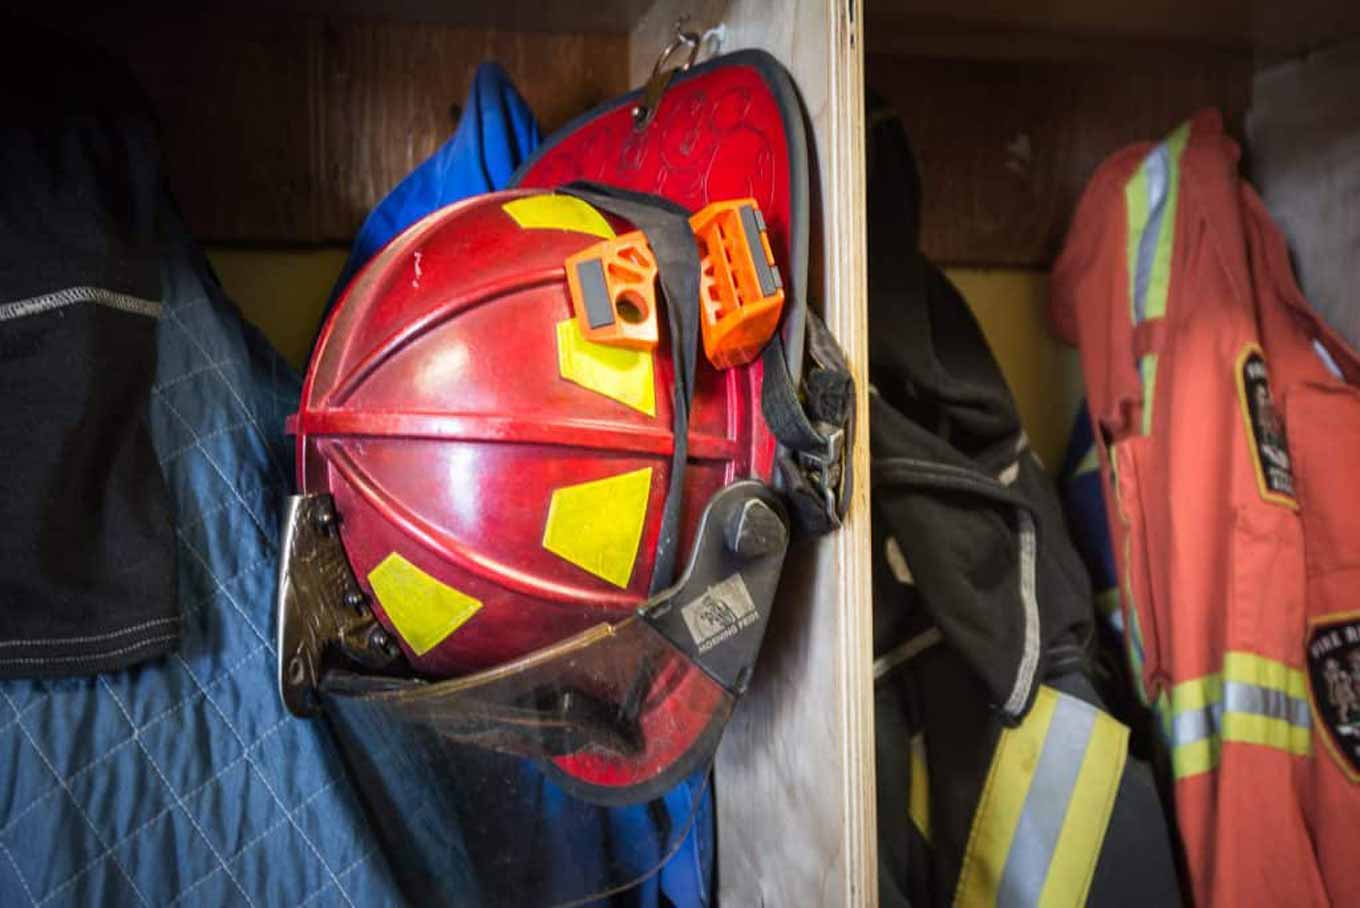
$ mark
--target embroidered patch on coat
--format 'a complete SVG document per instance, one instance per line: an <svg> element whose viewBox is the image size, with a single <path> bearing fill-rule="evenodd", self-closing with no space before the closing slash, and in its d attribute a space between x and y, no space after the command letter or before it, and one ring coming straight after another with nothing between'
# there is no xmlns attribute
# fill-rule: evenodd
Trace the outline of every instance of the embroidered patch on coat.
<svg viewBox="0 0 1360 908"><path fill-rule="evenodd" d="M1307 659L1312 703L1330 751L1351 781L1360 781L1360 613L1350 613L1314 622L1311 627L1307 643Z"/></svg>
<svg viewBox="0 0 1360 908"><path fill-rule="evenodd" d="M1261 495L1265 500L1296 507L1294 483L1284 423L1273 401L1265 358L1260 348L1253 343L1244 349L1238 360L1237 378L1240 400Z"/></svg>

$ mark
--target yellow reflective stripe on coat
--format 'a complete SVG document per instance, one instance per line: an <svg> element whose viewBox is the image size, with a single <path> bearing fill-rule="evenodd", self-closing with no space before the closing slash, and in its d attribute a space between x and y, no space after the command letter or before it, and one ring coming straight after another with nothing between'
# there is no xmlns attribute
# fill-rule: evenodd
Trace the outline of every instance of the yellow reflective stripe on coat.
<svg viewBox="0 0 1360 908"><path fill-rule="evenodd" d="M1087 450L1075 469L1074 476L1079 476L1098 471L1099 465L1098 453L1094 442Z"/></svg>
<svg viewBox="0 0 1360 908"><path fill-rule="evenodd" d="M1124 583L1128 598L1128 607L1126 611L1129 620L1128 627L1129 632L1125 637L1126 648L1136 691L1142 704L1148 705L1151 701L1144 679L1146 656L1145 644L1137 605L1132 596L1131 557L1131 541L1126 535L1124 549Z"/></svg>
<svg viewBox="0 0 1360 908"><path fill-rule="evenodd" d="M1127 755L1128 729L1094 705L1042 685L1031 710L1019 727L1002 731L972 825L953 904L962 908L981 906L1065 908L1085 904Z"/></svg>
<svg viewBox="0 0 1360 908"><path fill-rule="evenodd" d="M1125 187L1127 260L1132 324L1163 317L1167 308L1179 194L1180 160L1189 137L1191 124L1186 121L1150 151Z"/></svg>
<svg viewBox="0 0 1360 908"><path fill-rule="evenodd" d="M1133 325L1165 317L1169 294L1179 193L1180 159L1189 137L1190 125L1188 121L1179 127L1165 140L1148 153L1125 187L1127 263L1131 321ZM1151 434L1157 360L1154 352L1141 358L1139 368L1143 386L1142 435Z"/></svg>
<svg viewBox="0 0 1360 908"><path fill-rule="evenodd" d="M1301 757L1312 754L1311 716L1305 673L1280 662L1246 652L1230 652L1225 655L1223 671L1174 685L1169 700L1162 704L1164 729L1170 742L1173 775L1179 780L1216 769L1224 742L1260 745Z"/></svg>
<svg viewBox="0 0 1360 908"><path fill-rule="evenodd" d="M1150 435L1152 427L1152 418L1155 396L1158 356L1154 353L1149 353L1141 358L1138 363L1142 387L1143 398L1141 431L1143 435Z"/></svg>
<svg viewBox="0 0 1360 908"><path fill-rule="evenodd" d="M1128 632L1122 636L1136 692L1142 705L1150 705L1151 701L1144 678L1146 652L1137 603L1133 595L1131 557L1132 525L1121 498L1120 460L1121 448L1117 445L1108 448L1108 459L1111 471L1111 485L1116 513L1125 530L1122 548L1122 572L1117 578L1122 587L1121 595L1126 606L1123 611L1128 620Z"/></svg>
<svg viewBox="0 0 1360 908"><path fill-rule="evenodd" d="M929 778L924 733L918 733L909 740L909 786L908 805L909 817L926 843L930 842L930 813Z"/></svg>

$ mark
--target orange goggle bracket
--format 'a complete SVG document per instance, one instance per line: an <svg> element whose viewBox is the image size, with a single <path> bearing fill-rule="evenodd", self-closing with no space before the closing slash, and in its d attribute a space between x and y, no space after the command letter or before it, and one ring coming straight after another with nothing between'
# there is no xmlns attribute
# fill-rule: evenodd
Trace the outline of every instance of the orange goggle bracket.
<svg viewBox="0 0 1360 908"><path fill-rule="evenodd" d="M706 357L719 369L751 362L769 341L778 325L784 299L782 280L770 247L765 221L755 201L749 198L711 203L690 218L700 257L700 322ZM583 336L591 341L612 346L651 351L659 344L655 257L640 230L593 245L566 260L566 272L575 315Z"/></svg>

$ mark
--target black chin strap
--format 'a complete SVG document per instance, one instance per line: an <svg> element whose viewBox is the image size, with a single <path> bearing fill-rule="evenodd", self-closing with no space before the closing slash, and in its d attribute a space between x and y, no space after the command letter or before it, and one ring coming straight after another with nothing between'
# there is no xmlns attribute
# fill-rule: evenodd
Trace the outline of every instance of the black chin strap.
<svg viewBox="0 0 1360 908"><path fill-rule="evenodd" d="M806 351L813 367L805 372L800 395L787 368L782 341L777 333L763 353L762 410L766 421L782 446L777 459L779 478L800 529L814 536L827 533L841 526L853 489L852 459L848 450L855 434L855 384L841 348L820 317L808 311Z"/></svg>
<svg viewBox="0 0 1360 908"><path fill-rule="evenodd" d="M643 232L657 261L659 278L665 299L674 375L672 398L674 444L671 470L649 592L656 593L673 583L680 539L684 480L688 456L688 426L693 397L699 326L699 288L700 266L697 243L689 223L689 211L661 197L578 180L559 190L583 200L595 207L628 220Z"/></svg>

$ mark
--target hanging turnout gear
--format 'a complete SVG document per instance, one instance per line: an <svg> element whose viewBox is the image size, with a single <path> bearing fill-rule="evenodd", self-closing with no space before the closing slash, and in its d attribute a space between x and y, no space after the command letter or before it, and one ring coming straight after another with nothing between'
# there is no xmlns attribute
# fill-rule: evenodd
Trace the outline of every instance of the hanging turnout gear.
<svg viewBox="0 0 1360 908"><path fill-rule="evenodd" d="M1058 331L1080 349L1107 509L1130 665L1140 695L1157 713L1196 905L1352 905L1360 902L1360 869L1353 857L1360 824L1360 623L1355 618L1360 542L1355 452L1360 448L1360 357L1312 311L1294 282L1285 241L1255 192L1237 173L1239 153L1216 111L1203 111L1160 142L1135 145L1107 159L1087 187L1054 274L1051 317Z"/></svg>
<svg viewBox="0 0 1360 908"><path fill-rule="evenodd" d="M683 838L697 803L671 804L667 791L709 765L732 706L749 684L793 527L822 533L838 527L849 499L853 382L835 340L806 307L807 157L800 110L787 75L766 55L748 51L673 76L647 124L633 125L630 96L584 117L525 164L514 190L474 198L433 213L398 236L363 269L343 295L318 340L295 420L300 494L290 501L279 589L279 678L283 700L299 715L325 715L370 796L389 808L373 811L408 846L398 871L432 898L452 845L423 843L419 815L450 809L462 815L463 850L503 849L471 864L489 904L539 900L533 861L516 860L515 830L539 821L545 805L514 803L526 772L547 777L570 814L644 802L656 805L655 835L627 844L644 852L579 881L575 897L589 899L635 882L640 863L654 870ZM681 125L705 137L707 182L674 187L635 164ZM734 91L744 99L742 142L758 135L762 147L734 144L725 111L697 102ZM612 321L654 328L656 338L606 330ZM423 794L409 783L413 772L431 777ZM724 271L710 266L725 243ZM713 198L729 182L742 192Z"/></svg>
<svg viewBox="0 0 1360 908"><path fill-rule="evenodd" d="M870 422L873 494L876 749L881 905L1174 905L1180 898L1168 831L1150 769L1128 754L1129 729L1104 708L1089 670L1093 612L1089 580L1067 536L1056 494L1022 432L1015 403L966 303L944 275L914 247L920 188L903 126L881 102L871 107L869 212Z"/></svg>

